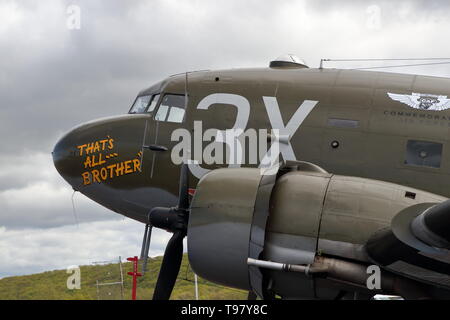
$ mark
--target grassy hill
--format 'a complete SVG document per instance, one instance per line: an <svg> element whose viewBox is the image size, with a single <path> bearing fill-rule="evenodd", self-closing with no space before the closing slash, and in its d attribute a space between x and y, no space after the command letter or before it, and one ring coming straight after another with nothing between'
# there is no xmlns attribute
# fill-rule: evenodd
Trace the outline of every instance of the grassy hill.
<svg viewBox="0 0 450 320"><path fill-rule="evenodd" d="M81 266L81 290L67 290L66 282L69 275L65 270L59 270L30 275L4 278L0 280L0 300L76 300L121 299L121 285L111 285L97 286L96 283L108 283L120 281L120 268L118 264L95 265ZM199 296L200 300L215 299L246 299L247 292L214 284L203 279L199 278ZM184 255L181 268L171 299L195 299L193 279L194 275L188 264L188 256ZM151 299L161 262L162 256L149 260L147 273L138 279L137 299L147 300ZM132 263L122 263L124 282L123 295L125 300L131 300L132 277L126 274L132 270Z"/></svg>

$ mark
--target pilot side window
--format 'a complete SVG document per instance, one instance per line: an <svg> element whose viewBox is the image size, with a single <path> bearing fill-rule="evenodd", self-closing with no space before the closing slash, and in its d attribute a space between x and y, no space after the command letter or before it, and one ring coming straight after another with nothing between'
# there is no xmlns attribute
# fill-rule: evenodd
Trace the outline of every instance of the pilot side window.
<svg viewBox="0 0 450 320"><path fill-rule="evenodd" d="M151 95L145 95L143 96L138 96L135 101L132 107L129 112L130 113L143 113L147 107L148 104L151 98Z"/></svg>
<svg viewBox="0 0 450 320"><path fill-rule="evenodd" d="M407 145L407 150L405 164L409 165L422 166L436 168L440 168L441 164L441 160L443 145L440 143L412 140L408 140Z"/></svg>
<svg viewBox="0 0 450 320"><path fill-rule="evenodd" d="M157 112L155 116L155 120L160 121L165 121L170 122L179 123L183 122L185 113L185 105L186 101L184 95L166 94L163 98L161 102Z"/></svg>

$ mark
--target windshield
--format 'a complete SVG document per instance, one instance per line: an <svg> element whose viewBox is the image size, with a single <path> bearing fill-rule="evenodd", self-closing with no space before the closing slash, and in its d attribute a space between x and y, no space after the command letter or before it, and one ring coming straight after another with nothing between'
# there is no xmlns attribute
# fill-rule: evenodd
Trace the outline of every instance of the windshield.
<svg viewBox="0 0 450 320"><path fill-rule="evenodd" d="M151 95L146 95L144 96L139 96L135 101L132 107L129 112L130 113L141 113L145 112L146 109L151 97Z"/></svg>
<svg viewBox="0 0 450 320"><path fill-rule="evenodd" d="M153 112L159 100L160 94L153 94L155 95L150 95L138 96L129 112L130 113L145 113L145 112L149 113Z"/></svg>

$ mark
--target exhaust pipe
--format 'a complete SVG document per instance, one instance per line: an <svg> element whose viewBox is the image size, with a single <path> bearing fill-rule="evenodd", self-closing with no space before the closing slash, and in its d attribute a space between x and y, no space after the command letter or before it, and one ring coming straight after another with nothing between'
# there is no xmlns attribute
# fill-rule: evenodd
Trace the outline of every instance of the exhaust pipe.
<svg viewBox="0 0 450 320"><path fill-rule="evenodd" d="M295 272L305 274L306 276L326 278L332 281L342 281L354 286L358 287L366 291L374 292L376 294L384 294L401 296L406 299L431 299L419 283L413 281L382 270L380 276L380 289L369 289L367 285L367 281L370 275L367 273L368 265L332 258L320 256L316 256L314 263L307 265L295 265L269 261L259 260L248 258L247 263L249 265L272 270L286 272Z"/></svg>

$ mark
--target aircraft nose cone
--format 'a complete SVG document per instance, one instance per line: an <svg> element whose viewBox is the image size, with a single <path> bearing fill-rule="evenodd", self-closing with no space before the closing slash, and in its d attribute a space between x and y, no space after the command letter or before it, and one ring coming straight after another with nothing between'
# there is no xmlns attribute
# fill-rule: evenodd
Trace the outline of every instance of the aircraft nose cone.
<svg viewBox="0 0 450 320"><path fill-rule="evenodd" d="M56 144L54 148L52 153L54 165L57 170L62 177L68 182L73 185L73 180L75 164L76 150L73 146L77 144L74 140L74 135L73 131L70 131L61 138Z"/></svg>
<svg viewBox="0 0 450 320"><path fill-rule="evenodd" d="M142 149L142 136L144 132L147 115L122 115L93 120L76 126L57 141L52 154L55 167L60 175L76 190L86 194L96 192L102 187L109 186L117 182L125 181L129 184L131 180L126 178L140 170L140 159L138 154Z"/></svg>

